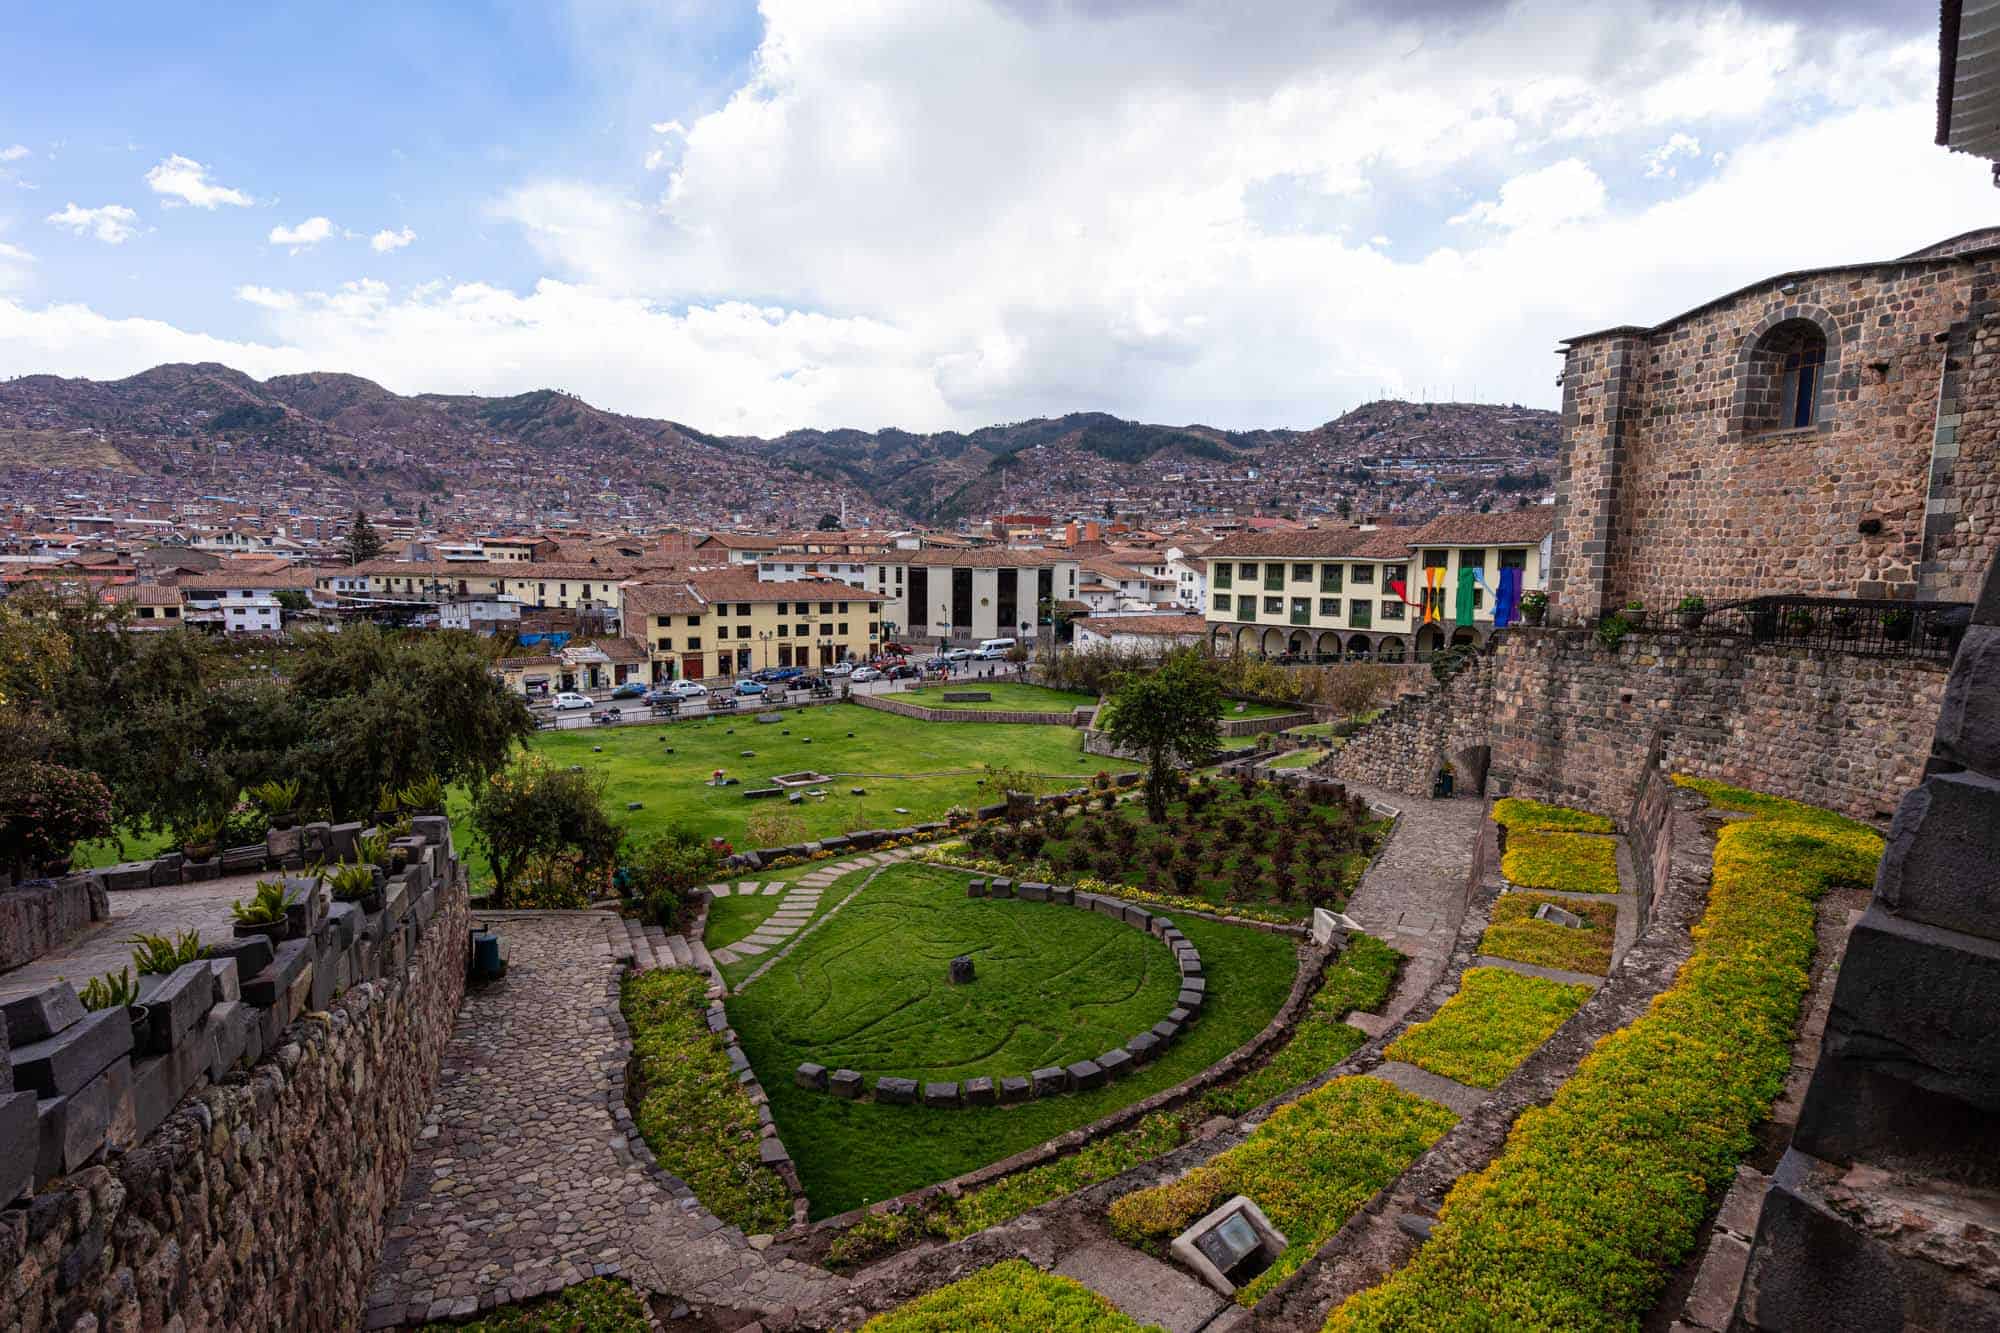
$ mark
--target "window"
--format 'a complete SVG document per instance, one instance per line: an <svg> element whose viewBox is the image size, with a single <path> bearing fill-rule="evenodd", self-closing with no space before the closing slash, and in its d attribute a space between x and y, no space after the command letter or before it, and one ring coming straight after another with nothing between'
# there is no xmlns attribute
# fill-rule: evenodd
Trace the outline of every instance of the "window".
<svg viewBox="0 0 2000 1333"><path fill-rule="evenodd" d="M810 628L808 624L801 623L796 626L795 637L803 638L807 638L811 637Z"/></svg>
<svg viewBox="0 0 2000 1333"><path fill-rule="evenodd" d="M838 602L838 614L847 614L849 609L849 605L846 601Z"/></svg>
<svg viewBox="0 0 2000 1333"><path fill-rule="evenodd" d="M1312 565L1305 563L1295 563L1292 567L1292 582L1309 582L1312 577Z"/></svg>
<svg viewBox="0 0 2000 1333"><path fill-rule="evenodd" d="M1374 582L1374 567L1369 565L1354 565L1351 570L1350 581L1355 586L1370 585Z"/></svg>
<svg viewBox="0 0 2000 1333"><path fill-rule="evenodd" d="M1327 593L1337 593L1342 591L1343 581L1343 567L1336 564L1328 564L1322 567L1320 591Z"/></svg>
<svg viewBox="0 0 2000 1333"><path fill-rule="evenodd" d="M1214 609L1226 613L1230 610L1232 601L1231 594L1219 592L1214 595Z"/></svg>
<svg viewBox="0 0 2000 1333"><path fill-rule="evenodd" d="M789 637L789 627L785 622L780 622L777 626L776 631L777 637L784 638Z"/></svg>
<svg viewBox="0 0 2000 1333"><path fill-rule="evenodd" d="M1380 617L1386 621L1402 621L1405 617L1405 603L1398 599L1384 599L1380 604Z"/></svg>
<svg viewBox="0 0 2000 1333"><path fill-rule="evenodd" d="M1483 570L1485 565L1485 550L1474 548L1466 548L1459 553L1460 569L1476 569Z"/></svg>
<svg viewBox="0 0 2000 1333"><path fill-rule="evenodd" d="M1526 549L1504 549L1499 552L1499 570L1515 569L1525 571L1527 554Z"/></svg>
<svg viewBox="0 0 2000 1333"><path fill-rule="evenodd" d="M692 636L687 639L686 646L688 650L697 651L701 649L702 643L700 636Z"/></svg>
<svg viewBox="0 0 2000 1333"><path fill-rule="evenodd" d="M1246 581L1253 581L1257 578L1258 566L1253 563L1238 563L1237 568L1237 574Z"/></svg>
<svg viewBox="0 0 2000 1333"><path fill-rule="evenodd" d="M1383 584L1385 588L1395 582L1408 580L1408 567L1405 563L1383 566Z"/></svg>
<svg viewBox="0 0 2000 1333"><path fill-rule="evenodd" d="M1826 339L1818 324L1805 318L1783 321L1762 336L1749 355L1744 371L1744 430L1751 432L1802 429L1815 425L1821 403L1828 349Z"/></svg>
<svg viewBox="0 0 2000 1333"><path fill-rule="evenodd" d="M1442 550L1428 550L1423 553L1423 565L1424 569L1437 568L1447 568L1449 561L1449 552Z"/></svg>
<svg viewBox="0 0 2000 1333"><path fill-rule="evenodd" d="M1310 623L1311 604L1310 598L1300 597L1291 598L1290 623L1297 625L1302 625Z"/></svg>
<svg viewBox="0 0 2000 1333"><path fill-rule="evenodd" d="M828 601L824 601L819 604L819 613L824 615L833 613L833 603Z"/></svg>
<svg viewBox="0 0 2000 1333"><path fill-rule="evenodd" d="M1233 587L1233 567L1229 563L1221 562L1214 566L1214 579L1216 588L1227 589Z"/></svg>
<svg viewBox="0 0 2000 1333"><path fill-rule="evenodd" d="M1284 601L1283 597L1267 596L1263 602L1263 609L1265 614L1283 614L1284 608Z"/></svg>
<svg viewBox="0 0 2000 1333"><path fill-rule="evenodd" d="M687 623L690 628L699 627L702 622L702 618L699 614L688 616Z"/></svg>
<svg viewBox="0 0 2000 1333"><path fill-rule="evenodd" d="M753 609L751 604L738 604L736 613L740 616L751 616Z"/></svg>
<svg viewBox="0 0 2000 1333"><path fill-rule="evenodd" d="M667 653L672 651L671 647L672 641L670 637L663 637L657 640L656 651L663 653Z"/></svg>
<svg viewBox="0 0 2000 1333"><path fill-rule="evenodd" d="M1284 578L1284 567L1282 563L1276 562L1266 564L1264 572L1264 588L1268 591L1278 591L1282 589Z"/></svg>
<svg viewBox="0 0 2000 1333"><path fill-rule="evenodd" d="M1340 599L1333 597L1320 597L1319 602L1319 615L1325 619L1337 619L1340 614Z"/></svg>
<svg viewBox="0 0 2000 1333"><path fill-rule="evenodd" d="M1357 598L1350 601L1350 625L1355 628L1368 628L1371 623L1371 613L1372 605L1369 600Z"/></svg>
<svg viewBox="0 0 2000 1333"><path fill-rule="evenodd" d="M837 635L843 638L847 636L849 631L847 622L840 622L837 627Z"/></svg>
<svg viewBox="0 0 2000 1333"><path fill-rule="evenodd" d="M725 603L717 603L715 606L715 614L719 617L726 617L729 613L729 604Z"/></svg>

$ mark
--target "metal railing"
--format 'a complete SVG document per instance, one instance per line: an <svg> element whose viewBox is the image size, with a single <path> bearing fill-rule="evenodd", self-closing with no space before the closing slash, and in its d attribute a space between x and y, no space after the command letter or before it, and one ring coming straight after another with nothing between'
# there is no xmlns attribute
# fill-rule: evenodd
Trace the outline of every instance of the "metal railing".
<svg viewBox="0 0 2000 1333"><path fill-rule="evenodd" d="M1971 604L1774 595L1717 605L1702 612L1698 620L1670 610L1656 621L1649 618L1647 628L1748 637L1755 642L1866 656L1920 658L1950 662L1970 620Z"/></svg>

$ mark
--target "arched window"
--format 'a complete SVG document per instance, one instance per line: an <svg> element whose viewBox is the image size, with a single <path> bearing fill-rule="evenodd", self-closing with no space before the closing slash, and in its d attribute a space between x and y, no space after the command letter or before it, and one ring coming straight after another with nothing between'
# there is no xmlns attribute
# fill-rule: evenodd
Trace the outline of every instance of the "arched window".
<svg viewBox="0 0 2000 1333"><path fill-rule="evenodd" d="M1791 319L1774 326L1759 339L1749 358L1744 427L1751 432L1803 429L1817 424L1823 394L1828 349L1825 335L1815 322L1805 319Z"/></svg>

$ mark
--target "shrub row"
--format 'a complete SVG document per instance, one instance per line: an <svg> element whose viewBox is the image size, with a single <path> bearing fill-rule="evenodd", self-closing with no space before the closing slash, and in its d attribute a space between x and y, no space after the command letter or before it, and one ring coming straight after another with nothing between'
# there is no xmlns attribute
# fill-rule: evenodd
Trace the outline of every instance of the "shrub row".
<svg viewBox="0 0 2000 1333"><path fill-rule="evenodd" d="M1669 1269L1689 1254L1713 1193L1727 1186L1784 1081L1814 942L1814 900L1830 885L1870 883L1883 841L1870 829L1835 815L1716 784L1678 780L1722 806L1754 815L1720 831L1707 912L1695 930L1696 952L1641 1019L1603 1039L1548 1106L1524 1112L1495 1161L1453 1187L1429 1240L1408 1266L1335 1310L1328 1330L1528 1327L1635 1329L1662 1289Z"/></svg>
<svg viewBox="0 0 2000 1333"><path fill-rule="evenodd" d="M687 1183L708 1211L748 1233L774 1233L790 1223L791 1207L785 1183L760 1161L760 1129L754 1105L735 1075L719 1037L709 1032L705 1021L707 974L691 968L665 968L629 975L622 985L622 1007L631 1032L635 1063L630 1090L637 1125L660 1166Z"/></svg>
<svg viewBox="0 0 2000 1333"><path fill-rule="evenodd" d="M1289 1241L1286 1249L1270 1268L1237 1291L1236 1300L1247 1307L1295 1270L1367 1200L1392 1181L1457 1121L1450 1110L1370 1076L1342 1077L1274 1113L1241 1144L1174 1181L1128 1195L1113 1203L1108 1213L1115 1236L1158 1254L1174 1236L1226 1199L1240 1193L1254 1200Z"/></svg>
<svg viewBox="0 0 2000 1333"><path fill-rule="evenodd" d="M1615 844L1609 837L1564 832L1509 830L1502 859L1502 875L1511 883L1529 888L1612 894L1619 892Z"/></svg>
<svg viewBox="0 0 2000 1333"><path fill-rule="evenodd" d="M1042 1271L1021 1259L1003 1262L923 1296L862 1326L865 1333L966 1333L970 1330L1036 1329L1075 1333L1141 1333L1142 1325L1116 1310L1107 1300L1071 1279Z"/></svg>
<svg viewBox="0 0 2000 1333"><path fill-rule="evenodd" d="M1384 1052L1389 1059L1402 1061L1480 1089L1496 1087L1529 1055L1539 1048L1593 992L1588 985L1555 982L1497 967L1476 967L1465 970L1459 991L1429 1019L1407 1031Z"/></svg>
<svg viewBox="0 0 2000 1333"><path fill-rule="evenodd" d="M1615 940L1617 906L1611 903L1594 903L1535 892L1505 893L1495 901L1489 926L1479 944L1479 953L1540 966L1598 975L1608 974ZM1548 903L1581 917L1587 924L1581 929L1535 919L1534 911Z"/></svg>
<svg viewBox="0 0 2000 1333"><path fill-rule="evenodd" d="M1613 831L1612 820L1606 816L1521 798L1505 798L1496 802L1492 814L1494 821L1510 831L1544 830L1592 833L1609 833Z"/></svg>

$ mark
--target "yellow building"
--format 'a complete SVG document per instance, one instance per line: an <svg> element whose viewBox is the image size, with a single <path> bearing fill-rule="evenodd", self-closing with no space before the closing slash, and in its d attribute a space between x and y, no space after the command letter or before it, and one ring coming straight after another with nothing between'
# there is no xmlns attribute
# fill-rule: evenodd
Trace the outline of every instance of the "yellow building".
<svg viewBox="0 0 2000 1333"><path fill-rule="evenodd" d="M795 666L814 668L869 658L881 643L880 595L834 581L783 580L759 581L753 568L694 574L679 582L630 584L624 589L625 634L648 645L653 682L677 679L730 679L767 668Z"/></svg>
<svg viewBox="0 0 2000 1333"><path fill-rule="evenodd" d="M483 562L445 561L381 561L318 571L314 582L326 601L369 599L436 601L473 595L512 595L526 607L622 612L622 585L631 574L627 564Z"/></svg>
<svg viewBox="0 0 2000 1333"><path fill-rule="evenodd" d="M1208 638L1215 651L1294 655L1315 660L1361 658L1396 661L1425 656L1450 643L1483 644L1494 630L1494 603L1504 569L1519 569L1522 592L1545 590L1550 511L1540 507L1508 513L1447 515L1415 529L1389 528L1366 531L1338 528L1243 533L1223 540L1205 554L1209 586ZM1457 624L1457 593L1462 571L1473 570L1470 623ZM1428 591L1427 570L1439 570L1435 591ZM1427 599L1437 614L1426 620Z"/></svg>

